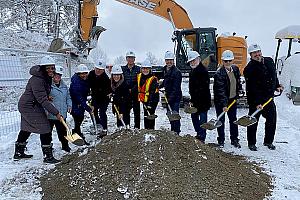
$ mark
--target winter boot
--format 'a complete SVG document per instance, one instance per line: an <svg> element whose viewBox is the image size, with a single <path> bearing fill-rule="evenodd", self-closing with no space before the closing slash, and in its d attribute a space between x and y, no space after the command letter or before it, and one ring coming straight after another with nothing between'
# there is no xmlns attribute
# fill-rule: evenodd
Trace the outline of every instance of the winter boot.
<svg viewBox="0 0 300 200"><path fill-rule="evenodd" d="M34 155L29 155L25 153L24 152L26 148L27 143L25 142L26 143L22 143L16 142L15 145L15 153L13 158L16 160L25 159L32 158L33 156Z"/></svg>
<svg viewBox="0 0 300 200"><path fill-rule="evenodd" d="M241 144L240 146L239 141L238 139L236 140L231 141L231 145L232 145L237 148L241 148Z"/></svg>
<svg viewBox="0 0 300 200"><path fill-rule="evenodd" d="M46 163L54 164L60 162L60 160L58 160L53 157L53 151L52 144L48 145L42 145L42 150L44 155L44 159L43 162Z"/></svg>
<svg viewBox="0 0 300 200"><path fill-rule="evenodd" d="M102 132L101 131L99 135L98 133L97 139L101 139L105 136L107 136L107 131L105 128Z"/></svg>
<svg viewBox="0 0 300 200"><path fill-rule="evenodd" d="M71 150L71 149L68 144L67 142L66 144L62 144L62 150L63 150L69 153Z"/></svg>

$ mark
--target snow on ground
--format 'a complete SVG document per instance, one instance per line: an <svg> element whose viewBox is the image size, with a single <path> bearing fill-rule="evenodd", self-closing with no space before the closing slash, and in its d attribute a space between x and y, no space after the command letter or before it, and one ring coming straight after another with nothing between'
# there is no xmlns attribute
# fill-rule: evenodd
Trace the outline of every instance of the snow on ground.
<svg viewBox="0 0 300 200"><path fill-rule="evenodd" d="M226 122L226 132L227 136L224 151L239 155L246 156L251 161L255 161L265 168L266 172L274 177L274 183L275 187L271 199L273 200L290 199L288 200L300 199L300 153L299 149L300 145L300 107L295 106L283 95L276 99L278 115L277 131L275 139L276 150L272 151L263 146L264 126L264 120L262 117L259 123L257 142L258 152L251 152L247 147L246 132L246 128L239 128L240 136L241 149L234 148L230 143L228 132L228 122ZM33 159L17 161L13 161L12 157L14 152L14 143L18 132L5 133L1 130L0 141L0 199L41 199L38 177L46 171L55 166L42 163L42 154L38 135L33 134L28 141L28 152L34 155ZM182 111L181 112L182 135L188 134L195 135L191 121L190 116ZM169 129L170 127L163 108L159 106L156 113L159 117L156 126L157 129ZM96 136L91 134L89 130L91 123L90 119L86 119L84 128L83 129L86 133L88 141L93 141L92 145L96 144ZM55 152L54 153L56 157L60 158L66 154L62 152L56 134L53 134ZM217 134L215 130L207 132L207 143L216 143ZM109 109L109 128L111 133L115 128L115 120ZM247 109L238 109L238 117L247 114ZM213 107L209 112L209 119L216 117ZM71 145L73 152L79 148ZM0 130L4 128L0 126Z"/></svg>

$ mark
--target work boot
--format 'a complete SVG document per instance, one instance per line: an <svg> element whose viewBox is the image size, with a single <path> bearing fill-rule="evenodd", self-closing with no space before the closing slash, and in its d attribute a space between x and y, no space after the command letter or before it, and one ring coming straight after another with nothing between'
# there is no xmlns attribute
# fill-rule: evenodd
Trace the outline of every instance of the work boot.
<svg viewBox="0 0 300 200"><path fill-rule="evenodd" d="M71 149L68 144L62 144L62 150L63 150L69 153L71 150Z"/></svg>
<svg viewBox="0 0 300 200"><path fill-rule="evenodd" d="M99 139L101 139L105 136L107 136L107 130L105 129L101 132L100 133L97 137Z"/></svg>
<svg viewBox="0 0 300 200"><path fill-rule="evenodd" d="M48 145L42 145L42 150L44 155L44 159L43 162L45 163L54 164L60 162L60 160L55 159L53 156L53 151L52 144Z"/></svg>
<svg viewBox="0 0 300 200"><path fill-rule="evenodd" d="M275 150L277 148L271 143L265 143L262 145L266 146L271 150Z"/></svg>
<svg viewBox="0 0 300 200"><path fill-rule="evenodd" d="M16 142L15 145L15 153L13 158L16 160L24 159L28 159L33 157L33 155L31 155L24 153L24 152L26 148L27 143L25 142L26 143L22 143Z"/></svg>
<svg viewBox="0 0 300 200"><path fill-rule="evenodd" d="M220 143L218 143L219 148L224 148L224 142Z"/></svg>
<svg viewBox="0 0 300 200"><path fill-rule="evenodd" d="M205 140L203 139L198 135L196 135L195 138L196 140L203 144L205 144Z"/></svg>
<svg viewBox="0 0 300 200"><path fill-rule="evenodd" d="M248 148L252 151L257 151L257 149L256 145L248 145Z"/></svg>
<svg viewBox="0 0 300 200"><path fill-rule="evenodd" d="M241 144L240 146L239 141L238 139L236 140L231 141L231 145L232 145L237 148L241 148Z"/></svg>

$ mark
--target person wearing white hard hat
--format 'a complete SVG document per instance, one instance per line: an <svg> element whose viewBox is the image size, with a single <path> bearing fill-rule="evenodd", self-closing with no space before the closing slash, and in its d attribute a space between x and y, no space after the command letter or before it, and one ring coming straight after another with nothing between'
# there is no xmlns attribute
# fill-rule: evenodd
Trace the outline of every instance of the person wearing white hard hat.
<svg viewBox="0 0 300 200"><path fill-rule="evenodd" d="M200 56L198 52L194 51L189 51L188 54L188 61L187 61L192 69L189 75L189 92L191 97L190 102L192 106L197 108L197 112L191 114L192 121L196 134L195 138L202 143L205 143L206 135L206 130L199 126L203 125L202 124L207 122L207 113L211 106L211 96L209 86L210 80L207 68L202 64Z"/></svg>
<svg viewBox="0 0 300 200"><path fill-rule="evenodd" d="M15 150L14 159L17 160L31 158L32 156L25 153L26 146L27 144L27 140L32 133L40 134L40 138L42 150L44 155L44 163L56 163L60 161L53 157L52 144L51 127L46 112L53 114L59 121L62 117L60 113L54 106L51 102L49 98L51 87L51 83L55 70L55 61L52 57L48 56L44 56L40 61L39 65L33 66L30 70L30 74L32 75L27 84L24 92L21 96L18 103L18 108L21 115L21 129L18 135L17 140L15 144Z"/></svg>
<svg viewBox="0 0 300 200"><path fill-rule="evenodd" d="M239 92L242 91L242 86L240 80L240 73L239 68L234 64L234 53L230 50L225 50L222 54L222 65L218 69L214 76L214 83L213 87L214 91L214 101L217 117L224 111L226 111L229 120L230 128L230 137L231 143L234 147L239 148L241 147L239 143L238 134L238 126L233 123L237 118L237 105L235 102L230 109L227 108L229 104L236 100L239 96ZM223 125L217 128L218 136L217 140L220 147L224 147L225 138L225 134L224 130L225 126L225 115L219 119Z"/></svg>
<svg viewBox="0 0 300 200"><path fill-rule="evenodd" d="M113 107L112 105L113 112L117 117L117 127L122 127L123 125L121 121L122 118L123 122L124 120L125 126L129 126L130 122L130 109L131 99L129 89L130 91L129 87L125 81L124 78L122 69L120 65L117 65L112 68L111 89L112 87L112 101Z"/></svg>
<svg viewBox="0 0 300 200"><path fill-rule="evenodd" d="M73 131L82 137L85 143L85 145L89 145L89 144L85 139L80 127L84 119L84 112L86 111L90 113L94 112L93 111L93 107L88 106L86 102L87 100L87 96L89 95L90 91L90 86L88 80L87 81L89 71L88 67L84 64L81 64L77 66L75 73L72 77L69 92L70 90L70 94L72 101L72 111L71 113L74 120L75 126Z"/></svg>
<svg viewBox="0 0 300 200"><path fill-rule="evenodd" d="M140 104L138 100L137 81L137 74L140 73L140 67L136 65L135 64L135 55L133 51L130 51L126 53L126 57L127 65L123 66L122 65L123 74L126 84L128 85L130 89L131 103L131 109L133 109L134 115L134 127L138 129L140 129Z"/></svg>
<svg viewBox="0 0 300 200"><path fill-rule="evenodd" d="M138 92L138 100L143 104L144 114L144 128L147 129L155 129L155 119L151 120L146 118L149 114L154 115L157 106L159 101L158 78L151 73L152 66L150 62L146 61L142 64L141 69L141 73L137 74Z"/></svg>
<svg viewBox="0 0 300 200"><path fill-rule="evenodd" d="M65 121L66 121L67 116L67 112L71 114L72 103L68 87L62 79L65 70L63 66L58 65L57 64L55 68L56 68L54 76L52 80L52 85L50 95L49 95L53 105L58 109ZM63 150L67 152L70 152L71 149L68 144L68 140L64 137L67 135L67 130L59 120L57 120L55 116L49 113L48 116L49 122L50 120L51 130L53 130L54 125L56 128L56 130L58 138L61 143L62 147L62 151Z"/></svg>
<svg viewBox="0 0 300 200"><path fill-rule="evenodd" d="M276 106L273 100L264 107L261 106L270 99L274 97L274 92L277 91L279 92L283 90L283 88L279 83L277 76L276 69L273 59L270 57L266 57L262 56L261 47L257 44L253 44L248 47L248 52L251 58L249 62L243 71L246 82L246 87L247 99L249 106L249 116L258 109L262 109L259 113L255 115L258 122L261 115L266 119L265 124L265 135L263 145L268 147L271 150L275 150L276 148L273 144L276 128L276 121L277 115L276 110ZM256 142L256 135L258 123L252 125L247 127L247 134L248 146L251 151L257 151Z"/></svg>
<svg viewBox="0 0 300 200"><path fill-rule="evenodd" d="M101 60L99 60L96 64L94 68L94 70L90 71L88 76L88 80L91 90L91 94L92 100L91 104L94 108L94 114L96 122L96 124L100 124L103 128L103 132L97 134L99 134L99 138L101 138L107 135L107 114L106 114L109 102L110 102L109 94L111 93L111 82L109 78L105 72L106 65L105 61Z"/></svg>
<svg viewBox="0 0 300 200"><path fill-rule="evenodd" d="M164 74L164 79L162 83L159 87L165 89L165 94L167 98L169 104L173 112L175 112L179 113L180 103L182 96L181 86L182 80L182 75L180 71L175 65L175 56L171 51L167 51L164 56L165 60L165 64L163 72ZM180 129L181 123L180 125L180 120L170 121L171 127L171 131L175 132L179 135L181 131ZM168 112L169 112L169 108L167 107Z"/></svg>

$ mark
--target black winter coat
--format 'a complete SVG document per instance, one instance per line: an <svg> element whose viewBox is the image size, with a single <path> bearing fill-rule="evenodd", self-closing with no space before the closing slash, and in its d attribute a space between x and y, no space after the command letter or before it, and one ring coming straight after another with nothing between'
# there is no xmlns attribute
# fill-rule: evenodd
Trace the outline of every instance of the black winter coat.
<svg viewBox="0 0 300 200"><path fill-rule="evenodd" d="M111 89L111 81L108 76L105 72L100 75L101 76L96 76L95 71L96 70L93 70L89 72L88 79L89 84L91 89L92 103L93 106L105 103L109 103L110 100L108 94L110 94L112 90Z"/></svg>
<svg viewBox="0 0 300 200"><path fill-rule="evenodd" d="M116 91L112 91L113 97L113 101L112 103L116 105L119 110L120 113L123 114L127 112L129 112L130 99L129 87L125 81L114 90ZM113 113L115 113L115 109L113 106Z"/></svg>
<svg viewBox="0 0 300 200"><path fill-rule="evenodd" d="M262 62L259 62L251 59L249 63L247 65L244 70L244 74L246 82L246 86L247 98L249 106L256 106L265 103L269 98L274 96L274 92L279 86L278 78L277 77L275 65L273 59L269 57L264 57Z"/></svg>
<svg viewBox="0 0 300 200"><path fill-rule="evenodd" d="M221 107L227 107L230 102L227 101L229 101L230 91L230 80L227 74L225 67L220 67L217 71L214 76L214 83L213 87L214 93L214 101L215 105L217 105ZM233 64L232 69L236 79L236 100L239 96L239 91L243 90L242 89L242 87L240 79L240 72L238 67L234 65Z"/></svg>
<svg viewBox="0 0 300 200"><path fill-rule="evenodd" d="M196 68L192 69L192 70L189 75L189 91L191 98L191 102L193 106L197 108L199 112L204 112L209 110L211 106L211 97L209 85L210 85L210 81L208 72L207 68L202 65L202 63L200 63Z"/></svg>
<svg viewBox="0 0 300 200"><path fill-rule="evenodd" d="M164 79L162 85L159 87L164 87L165 89L166 95L169 102L171 104L174 102L180 102L180 101L182 97L181 85L182 79L182 75L178 68L175 66L171 67L169 71L167 71L167 66L164 66Z"/></svg>

